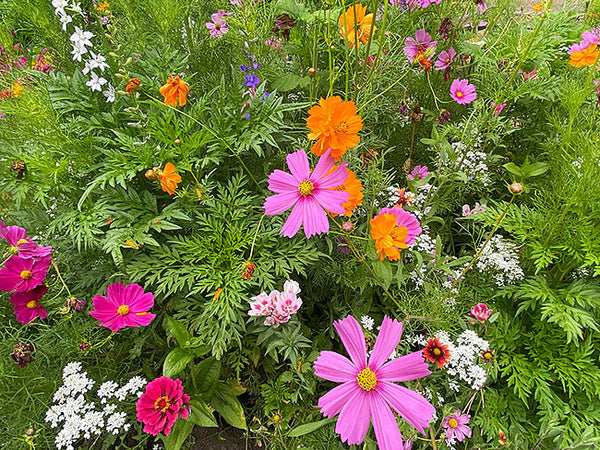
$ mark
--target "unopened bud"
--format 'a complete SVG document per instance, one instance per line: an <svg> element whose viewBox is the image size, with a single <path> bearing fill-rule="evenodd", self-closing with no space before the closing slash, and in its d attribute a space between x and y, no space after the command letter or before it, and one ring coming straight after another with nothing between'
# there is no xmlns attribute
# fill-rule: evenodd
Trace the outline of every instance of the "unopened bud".
<svg viewBox="0 0 600 450"><path fill-rule="evenodd" d="M342 229L346 232L350 232L352 231L354 227L353 223L349 221L345 221L342 225Z"/></svg>
<svg viewBox="0 0 600 450"><path fill-rule="evenodd" d="M27 428L25 432L25 435L31 437L35 435L36 434L36 430L34 426Z"/></svg>
<svg viewBox="0 0 600 450"><path fill-rule="evenodd" d="M308 74L310 77L314 77L316 75L317 71L317 69L313 67L312 67L308 69Z"/></svg>
<svg viewBox="0 0 600 450"><path fill-rule="evenodd" d="M509 185L509 189L511 193L516 194L520 194L523 190L523 186L522 184L517 182L513 182L513 183Z"/></svg>
<svg viewBox="0 0 600 450"><path fill-rule="evenodd" d="M178 146L181 145L181 140L178 138L174 140L174 145Z"/></svg>

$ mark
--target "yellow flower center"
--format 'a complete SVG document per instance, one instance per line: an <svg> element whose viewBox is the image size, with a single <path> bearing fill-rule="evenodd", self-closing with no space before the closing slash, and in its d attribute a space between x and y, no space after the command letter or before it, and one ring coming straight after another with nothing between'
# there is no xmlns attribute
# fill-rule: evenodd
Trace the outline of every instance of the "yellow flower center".
<svg viewBox="0 0 600 450"><path fill-rule="evenodd" d="M456 97L461 98L463 97L463 93L460 91L459 90L456 94Z"/></svg>
<svg viewBox="0 0 600 450"><path fill-rule="evenodd" d="M128 314L129 312L130 311L128 306L126 305L122 305L118 308L117 312L119 315L124 316Z"/></svg>
<svg viewBox="0 0 600 450"><path fill-rule="evenodd" d="M26 305L27 308L29 309L33 309L37 307L38 306L38 302L35 300L30 300Z"/></svg>
<svg viewBox="0 0 600 450"><path fill-rule="evenodd" d="M166 412L170 406L170 400L168 396L163 396L158 398L157 398L154 404L154 408L155 410L159 410L162 412Z"/></svg>
<svg viewBox="0 0 600 450"><path fill-rule="evenodd" d="M446 58L445 61L447 63L449 63L450 62L450 58Z"/></svg>
<svg viewBox="0 0 600 450"><path fill-rule="evenodd" d="M335 126L334 131L337 133L347 133L348 129L348 125L346 120L343 120Z"/></svg>
<svg viewBox="0 0 600 450"><path fill-rule="evenodd" d="M458 424L457 420L453 418L451 418L448 423L451 428L457 428Z"/></svg>
<svg viewBox="0 0 600 450"><path fill-rule="evenodd" d="M16 244L17 246L21 244L27 243L27 240L25 239L21 239L17 241Z"/></svg>
<svg viewBox="0 0 600 450"><path fill-rule="evenodd" d="M359 385L363 390L368 391L374 390L377 384L377 380L376 375L374 371L367 367L360 372L359 373L356 378Z"/></svg>
<svg viewBox="0 0 600 450"><path fill-rule="evenodd" d="M441 350L438 348L434 348L433 351L434 355L439 356L441 354Z"/></svg>
<svg viewBox="0 0 600 450"><path fill-rule="evenodd" d="M493 358L493 356L491 352L485 352L483 355L484 359L487 360L492 360Z"/></svg>
<svg viewBox="0 0 600 450"><path fill-rule="evenodd" d="M20 277L25 280L29 280L31 279L33 275L31 271L27 270L23 270L20 274Z"/></svg>
<svg viewBox="0 0 600 450"><path fill-rule="evenodd" d="M308 195L312 194L312 193L314 189L314 185L311 181L307 180L303 180L300 184L298 188L299 193L304 197L308 196Z"/></svg>

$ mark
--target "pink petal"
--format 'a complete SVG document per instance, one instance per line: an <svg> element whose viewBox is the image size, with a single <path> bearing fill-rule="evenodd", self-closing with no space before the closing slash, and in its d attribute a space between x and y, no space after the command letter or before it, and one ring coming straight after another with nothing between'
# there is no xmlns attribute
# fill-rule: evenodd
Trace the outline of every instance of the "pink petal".
<svg viewBox="0 0 600 450"><path fill-rule="evenodd" d="M386 316L384 318L369 361L369 365L373 370L377 370L382 365L383 365L395 349L399 342L402 334L402 323L396 320L393 320Z"/></svg>
<svg viewBox="0 0 600 450"><path fill-rule="evenodd" d="M334 388L319 399L318 404L322 414L326 417L330 418L340 413L343 407L357 390L361 390L356 381L352 380L344 383Z"/></svg>
<svg viewBox="0 0 600 450"><path fill-rule="evenodd" d="M422 356L422 352L418 351L393 360L381 366L377 372L378 379L390 382L401 382L413 380L421 378L431 374L429 367Z"/></svg>
<svg viewBox="0 0 600 450"><path fill-rule="evenodd" d="M334 322L334 326L338 333L352 361L359 371L367 367L366 348L364 335L361 326L353 316L347 316L346 318Z"/></svg>
<svg viewBox="0 0 600 450"><path fill-rule="evenodd" d="M279 170L275 170L269 177L269 181L268 188L272 191L277 193L281 193L291 191L298 191L298 183L292 175L286 172Z"/></svg>
<svg viewBox="0 0 600 450"><path fill-rule="evenodd" d="M333 213L340 214L345 214L345 208L341 205L346 202L347 202L350 195L348 192L340 191L318 189L320 190L314 190L313 195L315 198L323 208Z"/></svg>
<svg viewBox="0 0 600 450"><path fill-rule="evenodd" d="M294 206L292 210L290 215L282 227L281 232L284 236L292 238L297 232L302 224L304 207L305 203L305 199L301 198Z"/></svg>
<svg viewBox="0 0 600 450"><path fill-rule="evenodd" d="M326 175L329 170L334 166L335 162L334 158L330 155L331 151L329 148L319 159L318 162L313 171L310 178L315 182L317 182Z"/></svg>
<svg viewBox="0 0 600 450"><path fill-rule="evenodd" d="M403 448L403 444L402 437L399 430L398 425L391 410L384 400L380 396L375 394L369 397L373 425L378 446L380 450L395 450Z"/></svg>
<svg viewBox="0 0 600 450"><path fill-rule="evenodd" d="M348 173L346 169L346 163L341 163L334 171L320 179L314 179L315 187L321 189L335 188L343 184L346 180L348 176Z"/></svg>
<svg viewBox="0 0 600 450"><path fill-rule="evenodd" d="M131 317L134 322L139 326L145 326L149 325L156 316L155 314L149 313L141 315L137 315L134 313L132 313Z"/></svg>
<svg viewBox="0 0 600 450"><path fill-rule="evenodd" d="M429 421L432 421L435 409L423 396L411 390L385 381L382 381L377 384L377 392L385 399L395 412L402 416L406 421L423 434L425 428L429 426Z"/></svg>
<svg viewBox="0 0 600 450"><path fill-rule="evenodd" d="M298 151L287 155L286 160L291 173L298 182L300 182L310 177L310 171L309 164L306 152L303 150Z"/></svg>
<svg viewBox="0 0 600 450"><path fill-rule="evenodd" d="M294 205L300 197L299 191L295 191L276 194L265 199L264 206L265 214L270 216L279 214L284 212Z"/></svg>
<svg viewBox="0 0 600 450"><path fill-rule="evenodd" d="M329 381L338 382L345 382L355 380L359 370L345 357L337 353L329 351L322 351L320 355L314 363L314 370L316 375Z"/></svg>
<svg viewBox="0 0 600 450"><path fill-rule="evenodd" d="M154 305L154 295L149 292L145 294L142 287L142 295L138 295L135 297L131 298L129 302L129 306L132 312L136 313L141 312L146 312L150 310Z"/></svg>
<svg viewBox="0 0 600 450"><path fill-rule="evenodd" d="M370 423L370 415L369 394L359 388L342 408L335 429L336 433L340 434L342 442L346 442L349 444L361 444L364 440L368 431Z"/></svg>
<svg viewBox="0 0 600 450"><path fill-rule="evenodd" d="M315 234L326 233L329 231L329 225L327 213L323 209L315 198L311 196L305 199L303 214L303 221L304 231L307 238Z"/></svg>
<svg viewBox="0 0 600 450"><path fill-rule="evenodd" d="M118 305L122 305L126 303L126 291L125 287L122 282L118 282L110 285L107 288L107 295L109 299L113 304Z"/></svg>

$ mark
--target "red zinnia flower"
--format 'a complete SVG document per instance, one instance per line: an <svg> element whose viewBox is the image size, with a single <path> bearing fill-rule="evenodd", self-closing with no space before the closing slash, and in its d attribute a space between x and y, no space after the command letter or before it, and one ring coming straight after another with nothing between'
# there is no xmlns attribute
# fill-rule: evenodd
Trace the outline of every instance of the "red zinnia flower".
<svg viewBox="0 0 600 450"><path fill-rule="evenodd" d="M139 399L136 404L137 416L138 421L144 423L144 432L155 436L162 432L166 435L168 435L176 421L180 416L185 419L189 414L188 403L190 399L189 395L185 394L182 383L179 379L174 380L163 376L152 381L146 386L146 390Z"/></svg>
<svg viewBox="0 0 600 450"><path fill-rule="evenodd" d="M432 338L428 340L427 345L423 351L423 355L425 359L433 363L436 363L439 369L441 369L448 363L450 356L450 352L448 346L440 342L438 338Z"/></svg>

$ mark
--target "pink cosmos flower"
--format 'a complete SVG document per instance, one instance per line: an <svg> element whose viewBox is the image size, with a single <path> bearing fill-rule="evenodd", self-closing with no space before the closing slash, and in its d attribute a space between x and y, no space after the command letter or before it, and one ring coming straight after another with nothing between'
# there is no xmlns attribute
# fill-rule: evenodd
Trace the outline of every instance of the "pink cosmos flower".
<svg viewBox="0 0 600 450"><path fill-rule="evenodd" d="M472 430L466 425L470 420L470 415L462 414L460 410L455 410L454 414L445 418L442 425L445 430L446 438L447 442L451 442L455 439L463 443L467 437L471 437Z"/></svg>
<svg viewBox="0 0 600 450"><path fill-rule="evenodd" d="M457 103L462 104L468 104L475 100L477 97L475 90L475 86L469 83L468 79L455 79L452 83L450 88L450 92L451 96Z"/></svg>
<svg viewBox="0 0 600 450"><path fill-rule="evenodd" d="M323 415L330 418L339 414L335 432L341 435L342 441L351 444L359 444L363 442L372 421L378 445L381 450L396 450L403 447L402 438L393 412L399 415L417 430L424 434L424 428L429 426L428 422L432 420L435 408L420 394L394 383L418 379L431 373L420 351L386 362L400 341L402 332L402 323L385 316L374 347L368 361L364 335L360 325L354 317L349 316L344 319L333 323L351 359L331 351L323 351L314 363L315 375L330 381L342 383L320 398L318 404Z"/></svg>
<svg viewBox="0 0 600 450"><path fill-rule="evenodd" d="M508 105L505 103L499 104L501 105L496 106L493 112L494 115L496 116L500 114L500 112ZM493 108L495 105L495 104L492 100L491 105Z"/></svg>
<svg viewBox="0 0 600 450"><path fill-rule="evenodd" d="M418 220L414 215L407 211L401 208L395 207L393 208L383 208L379 211L378 215L385 214L393 214L396 218L396 226L400 227L404 227L408 230L408 235L405 242L408 245L414 245L416 236L422 232L422 229Z"/></svg>
<svg viewBox="0 0 600 450"><path fill-rule="evenodd" d="M53 247L47 247L39 246L31 239L26 237L26 229L16 226L7 226L0 220L0 238L4 239L12 248L11 250L23 258L40 258L50 256Z"/></svg>
<svg viewBox="0 0 600 450"><path fill-rule="evenodd" d="M330 190L343 184L347 177L346 163L341 164L328 174L333 167L335 162L328 149L320 158L316 166L311 173L307 155L303 149L287 155L286 159L291 174L276 169L269 177L269 189L277 194L265 199L264 207L266 215L277 215L293 207L292 211L281 230L282 234L287 237L293 237L302 225L307 238L314 234L325 233L329 232L329 224L326 210L336 214L344 214L346 209L342 206L348 199L350 194L344 191Z"/></svg>
<svg viewBox="0 0 600 450"><path fill-rule="evenodd" d="M429 172L427 166L416 165L408 177L411 180L418 180L426 178L429 174Z"/></svg>
<svg viewBox="0 0 600 450"><path fill-rule="evenodd" d="M480 14L484 14L487 10L488 8L486 2L483 0L476 0L477 6Z"/></svg>
<svg viewBox="0 0 600 450"><path fill-rule="evenodd" d="M407 0L406 4L407 3L411 11L418 7L419 8L424 9L428 7L433 4L440 4L442 0ZM401 4L400 2L397 4Z"/></svg>
<svg viewBox="0 0 600 450"><path fill-rule="evenodd" d="M38 316L42 319L46 318L48 313L45 309L39 302L40 298L47 293L48 289L46 286L38 286L32 290L24 292L15 292L11 294L10 301L13 306L13 310L16 314L17 321L23 324L27 324L31 322Z"/></svg>
<svg viewBox="0 0 600 450"><path fill-rule="evenodd" d="M438 54L438 59L435 63L435 70L444 70L450 67L453 60L457 53L451 46L447 51L441 51L439 55Z"/></svg>
<svg viewBox="0 0 600 450"><path fill-rule="evenodd" d="M141 395L136 404L137 416L138 421L144 423L144 432L155 436L162 432L166 435L170 433L173 426L179 417L186 419L190 412L188 404L190 400L189 395L185 394L181 380L177 379L175 380L163 376L154 380L147 384L145 392Z"/></svg>
<svg viewBox="0 0 600 450"><path fill-rule="evenodd" d="M600 37L597 33L596 30L588 30L583 32L582 37L582 44L583 42L587 42L590 43L584 47L586 47L593 43L600 44Z"/></svg>
<svg viewBox="0 0 600 450"><path fill-rule="evenodd" d="M429 48L435 48L437 41L432 41L430 36L424 29L420 29L415 32L415 37L406 37L404 44L404 53L407 57L410 62L413 62L419 54L425 54Z"/></svg>
<svg viewBox="0 0 600 450"><path fill-rule="evenodd" d="M0 271L0 291L9 292L16 290L16 292L23 292L31 290L36 287L42 285L46 277L48 269L52 260L48 257L38 259L36 258L23 258L19 256L13 256L6 262L4 267Z"/></svg>
<svg viewBox="0 0 600 450"><path fill-rule="evenodd" d="M488 320L491 315L493 310L488 307L485 303L479 303L472 307L470 311L470 316L475 319L482 323Z"/></svg>
<svg viewBox="0 0 600 450"><path fill-rule="evenodd" d="M112 331L116 332L125 327L136 327L149 325L156 315L148 312L154 305L154 297L152 293L145 293L143 288L137 284L130 284L125 286L120 282L107 286L107 297L103 296L95 296L92 301L95 309L89 312L90 315L100 321L100 326L108 328Z"/></svg>
<svg viewBox="0 0 600 450"><path fill-rule="evenodd" d="M226 21L221 17L216 17L214 13L210 18L214 21L205 23L207 29L209 29L210 35L214 38L220 38L228 32L228 25Z"/></svg>
<svg viewBox="0 0 600 450"><path fill-rule="evenodd" d="M478 214L486 211L485 207L487 206L485 205L480 205L479 202L476 202L474 207L471 211L469 204L462 205L462 216L465 217L472 215Z"/></svg>

